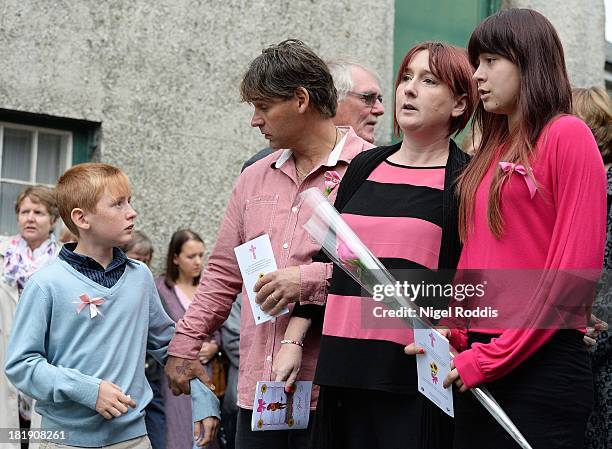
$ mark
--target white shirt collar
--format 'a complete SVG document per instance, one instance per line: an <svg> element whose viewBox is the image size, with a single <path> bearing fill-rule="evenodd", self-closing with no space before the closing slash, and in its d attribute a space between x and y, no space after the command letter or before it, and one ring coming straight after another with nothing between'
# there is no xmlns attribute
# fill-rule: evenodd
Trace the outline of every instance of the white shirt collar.
<svg viewBox="0 0 612 449"><path fill-rule="evenodd" d="M343 137L339 141L329 155L327 161L326 166L335 166L338 162L344 146L346 142L349 128L347 127L337 127L337 129L344 133ZM289 149L285 149L281 154L275 163L275 168L280 168L292 157L293 151Z"/></svg>

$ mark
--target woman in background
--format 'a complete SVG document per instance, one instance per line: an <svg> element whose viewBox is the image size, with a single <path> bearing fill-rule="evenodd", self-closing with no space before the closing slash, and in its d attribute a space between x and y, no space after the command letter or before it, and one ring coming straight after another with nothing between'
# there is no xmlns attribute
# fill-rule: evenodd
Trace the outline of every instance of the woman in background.
<svg viewBox="0 0 612 449"><path fill-rule="evenodd" d="M172 319L176 322L181 319L193 298L199 282L201 272L203 267L205 247L203 241L198 234L187 229L177 231L172 235L168 249L165 274L156 279L156 285L165 308ZM191 399L187 395L175 396L169 387L166 376L162 376L162 391L164 399L166 416L166 448L171 449L190 449L196 447L193 439ZM200 361L207 371L208 376L212 375L210 363L220 351L218 333L210 340L203 343L199 355ZM218 448L218 442L207 445L211 449Z"/></svg>
<svg viewBox="0 0 612 449"><path fill-rule="evenodd" d="M19 232L16 236L0 241L0 264L2 271L0 278L0 402L2 409L0 416L0 428L16 429L30 427L30 420L35 418L35 422L40 423L40 416L32 417L32 402L28 397L19 393L7 379L3 369L6 348L11 330L13 317L20 293L32 274L54 260L60 248L53 233L59 215L53 189L43 186L32 186L25 189L18 195L15 207Z"/></svg>
<svg viewBox="0 0 612 449"><path fill-rule="evenodd" d="M145 422L149 438L153 449L166 449L166 423L165 410L161 386L163 374L163 367L151 356L147 354L145 360L145 374L153 392L153 398L145 409ZM150 269L154 249L151 241L145 233L136 229L132 235L132 240L122 248L128 258L145 263Z"/></svg>
<svg viewBox="0 0 612 449"><path fill-rule="evenodd" d="M594 136L603 159L607 174L607 222L606 243L604 257L604 271L592 313L604 322L609 324L612 317L612 171L612 108L609 97L604 89L599 87L585 88L576 88L572 90L573 98L573 112L588 125ZM601 449L612 448L612 339L606 327L596 340L591 352L594 378L595 400L593 411L587 424L585 449Z"/></svg>

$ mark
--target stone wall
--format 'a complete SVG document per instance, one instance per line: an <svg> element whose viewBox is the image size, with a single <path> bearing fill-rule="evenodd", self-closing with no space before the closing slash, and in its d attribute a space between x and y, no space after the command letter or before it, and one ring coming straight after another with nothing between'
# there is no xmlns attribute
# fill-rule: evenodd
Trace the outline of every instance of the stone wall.
<svg viewBox="0 0 612 449"><path fill-rule="evenodd" d="M154 272L161 268L167 243L172 232L180 227L191 227L202 235L210 249L234 181L244 160L267 144L257 129L250 128L251 107L239 101L238 85L249 62L259 54L262 48L288 38L300 38L324 58L349 57L370 65L383 76L385 98L389 100L392 71L394 1L388 0L373 3L366 0L210 0L206 1L190 0L109 0L105 1L77 0L4 0L0 7L0 107L10 109L101 122L101 147L96 159L123 167L134 185L134 203L140 215L137 226L153 238L156 248ZM379 142L389 141L392 117L388 113L379 129Z"/></svg>

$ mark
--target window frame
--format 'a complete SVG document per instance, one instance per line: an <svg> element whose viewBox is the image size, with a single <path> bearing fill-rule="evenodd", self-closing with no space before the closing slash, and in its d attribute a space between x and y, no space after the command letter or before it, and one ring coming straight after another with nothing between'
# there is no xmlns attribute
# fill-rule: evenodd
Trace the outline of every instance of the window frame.
<svg viewBox="0 0 612 449"><path fill-rule="evenodd" d="M64 130L28 125L24 125L11 122L0 121L0 182L9 182L14 184L18 184L26 186L43 185L54 187L54 184L36 182L36 176L38 157L38 141L39 133L53 134L66 138L66 144L65 155L62 167L58 176L72 166L73 152L73 132ZM2 168L4 144L4 132L5 128L17 129L32 132L33 134L30 151L31 164L30 169L29 180L27 181L11 178L2 177Z"/></svg>
<svg viewBox="0 0 612 449"><path fill-rule="evenodd" d="M40 133L55 135L60 136L63 148L59 148L61 152L65 152L64 156L60 161L60 168L58 177L74 164L73 158L75 154L74 143L75 136L73 131L31 125L27 125L6 121L0 121L0 185L7 184L21 186L21 190L29 186L42 185L54 188L55 184L44 183L36 181L38 158L38 141ZM32 133L32 136L29 150L30 166L30 171L28 181L24 180L6 177L2 177L2 172L4 145L4 134L6 128L26 131ZM0 237L4 238L10 236L10 232L8 233L0 231ZM59 228L61 227L56 227L56 234Z"/></svg>

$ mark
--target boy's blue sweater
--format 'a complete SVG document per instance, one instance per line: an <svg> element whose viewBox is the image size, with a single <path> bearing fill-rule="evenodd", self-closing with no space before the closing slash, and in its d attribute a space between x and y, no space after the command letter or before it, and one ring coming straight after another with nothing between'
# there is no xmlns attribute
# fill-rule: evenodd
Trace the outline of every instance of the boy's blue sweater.
<svg viewBox="0 0 612 449"><path fill-rule="evenodd" d="M8 348L5 367L7 376L17 388L37 400L36 410L43 416L42 428L46 430L64 430L68 438L57 442L68 445L86 447L101 447L132 439L146 434L144 410L152 398L152 391L144 375L145 350L163 364L167 356L167 348L174 333L174 323L163 308L150 271L144 264L134 261L128 263L122 276L113 287L107 288L91 280L60 259L33 275L22 293L17 309ZM107 380L117 385L136 402L137 406L119 417L107 420L94 410L101 380ZM213 393L199 382L191 380L193 420L197 421L209 416L219 417L219 403ZM97 307L99 314L91 319L91 305L87 305L77 314L81 295L105 300Z"/></svg>

